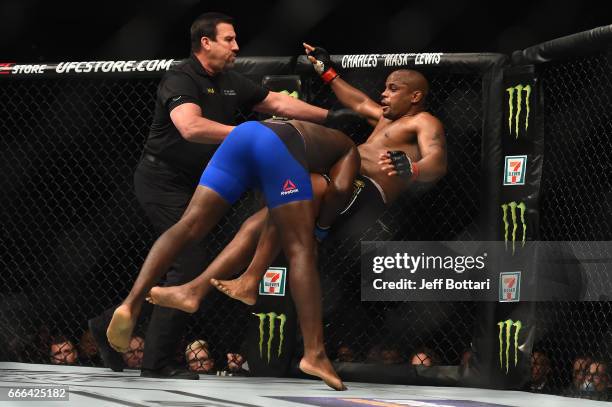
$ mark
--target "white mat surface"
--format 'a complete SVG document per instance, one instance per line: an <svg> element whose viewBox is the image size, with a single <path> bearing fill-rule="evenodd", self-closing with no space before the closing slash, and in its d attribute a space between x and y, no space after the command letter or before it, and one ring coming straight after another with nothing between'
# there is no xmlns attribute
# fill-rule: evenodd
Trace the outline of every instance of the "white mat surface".
<svg viewBox="0 0 612 407"><path fill-rule="evenodd" d="M368 406L387 407L413 406L426 407L495 407L502 406L523 407L610 406L610 403L510 391L499 391L469 388L429 387L356 383L347 383L349 390L345 392L336 392L326 387L321 381L293 379L201 376L199 381L150 379L139 377L139 371L112 372L108 369L65 366L42 365L0 362L0 389L6 398L8 389L29 386L68 385L69 401L28 401L22 400L0 401L0 406L24 407L29 406L62 406L87 407L110 406L198 406L224 407L228 406L251 407L302 407L307 406L362 407Z"/></svg>

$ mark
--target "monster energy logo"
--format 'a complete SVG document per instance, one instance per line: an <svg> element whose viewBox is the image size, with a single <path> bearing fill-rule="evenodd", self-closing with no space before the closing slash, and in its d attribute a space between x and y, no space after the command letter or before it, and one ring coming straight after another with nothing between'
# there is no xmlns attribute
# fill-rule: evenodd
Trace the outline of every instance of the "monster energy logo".
<svg viewBox="0 0 612 407"><path fill-rule="evenodd" d="M508 250L509 230L510 224L508 220L508 210L509 208L512 224L512 253L514 256L515 250L516 236L518 228L517 207L520 211L520 222L522 226L522 234L521 247L524 247L526 239L526 233L527 225L525 219L526 206L524 202L517 203L513 201L509 203L500 205L503 212L504 234L505 249Z"/></svg>
<svg viewBox="0 0 612 407"><path fill-rule="evenodd" d="M513 134L513 123L514 125L514 130L515 138L518 139L520 130L519 125L522 110L523 96L523 90L525 93L525 120L524 129L526 133L528 129L530 106L531 86L519 84L513 87L510 87L505 90L508 92L509 97L508 101L509 109L508 123L510 136Z"/></svg>
<svg viewBox="0 0 612 407"><path fill-rule="evenodd" d="M284 327L287 319L285 314L277 314L273 311L268 313L254 313L252 314L259 318L259 350L260 356L263 360L263 345L265 334L264 329L267 319L268 321L268 329L267 352L267 363L270 363L272 346L275 335L275 331L276 319L280 320L279 333L279 341L277 353L278 357L280 357L282 353L282 347L284 340Z"/></svg>
<svg viewBox="0 0 612 407"><path fill-rule="evenodd" d="M510 344L512 340L514 343L514 366L516 367L518 363L518 347L519 333L522 327L521 321L514 321L510 319L505 321L501 321L497 323L499 330L499 356L500 368L504 369L504 354L505 356L505 365L506 375L509 371L510 361ZM514 335L512 338L512 327L515 327Z"/></svg>

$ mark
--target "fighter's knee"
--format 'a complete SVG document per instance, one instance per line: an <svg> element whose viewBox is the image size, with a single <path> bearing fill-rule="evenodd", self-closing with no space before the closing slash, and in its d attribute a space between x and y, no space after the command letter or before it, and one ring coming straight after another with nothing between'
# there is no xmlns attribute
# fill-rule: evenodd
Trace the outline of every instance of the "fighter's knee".
<svg viewBox="0 0 612 407"><path fill-rule="evenodd" d="M309 228L305 224L301 225L298 225L294 228L287 228L281 233L283 250L288 257L291 254L298 254L312 250L315 245L313 230L313 224Z"/></svg>
<svg viewBox="0 0 612 407"><path fill-rule="evenodd" d="M345 201L349 199L352 193L353 189L353 179L348 179L341 177L337 179L332 179L325 192L326 199L330 201Z"/></svg>
<svg viewBox="0 0 612 407"><path fill-rule="evenodd" d="M344 177L340 179L332 180L332 183L333 187L336 191L336 193L342 196L348 195L352 193L354 179Z"/></svg>
<svg viewBox="0 0 612 407"><path fill-rule="evenodd" d="M298 239L296 239L290 242L286 242L283 246L285 255L290 261L294 261L303 257L313 256L315 251L314 237L312 235Z"/></svg>
<svg viewBox="0 0 612 407"><path fill-rule="evenodd" d="M205 223L205 219L198 217L193 216L191 217L184 217L181 221L186 228L186 235L189 241L196 241L200 239L204 235L207 228Z"/></svg>

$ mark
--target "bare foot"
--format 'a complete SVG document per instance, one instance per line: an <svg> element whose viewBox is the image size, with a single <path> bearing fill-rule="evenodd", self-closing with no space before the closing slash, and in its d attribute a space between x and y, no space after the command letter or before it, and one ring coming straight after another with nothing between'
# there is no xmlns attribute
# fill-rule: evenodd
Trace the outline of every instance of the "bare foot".
<svg viewBox="0 0 612 407"><path fill-rule="evenodd" d="M111 347L117 351L123 353L129 349L129 345L135 323L130 310L126 305L120 305L114 312L110 323L107 329L107 338Z"/></svg>
<svg viewBox="0 0 612 407"><path fill-rule="evenodd" d="M193 313L197 311L199 307L200 301L193 289L188 288L184 286L178 286L162 287L156 286L151 289L147 297L147 301L156 305L171 308L178 309L188 313Z"/></svg>
<svg viewBox="0 0 612 407"><path fill-rule="evenodd" d="M220 291L232 298L240 301L248 305L255 305L257 298L257 285L254 286L241 277L233 280L217 280L213 278L210 281L212 285Z"/></svg>
<svg viewBox="0 0 612 407"><path fill-rule="evenodd" d="M331 363L325 354L321 356L315 357L303 357L299 363L299 367L301 371L307 374L319 377L321 379L330 387L338 391L342 391L347 390L347 388L337 374L334 369Z"/></svg>

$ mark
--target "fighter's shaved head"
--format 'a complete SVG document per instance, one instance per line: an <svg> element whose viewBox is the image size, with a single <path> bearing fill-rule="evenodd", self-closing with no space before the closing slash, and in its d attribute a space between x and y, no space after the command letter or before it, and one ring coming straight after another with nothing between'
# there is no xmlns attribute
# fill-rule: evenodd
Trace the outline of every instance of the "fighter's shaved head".
<svg viewBox="0 0 612 407"><path fill-rule="evenodd" d="M423 94L423 98L425 98L429 91L429 84L427 80L419 71L404 69L393 71L387 79L400 82L407 85L413 90L420 90Z"/></svg>

